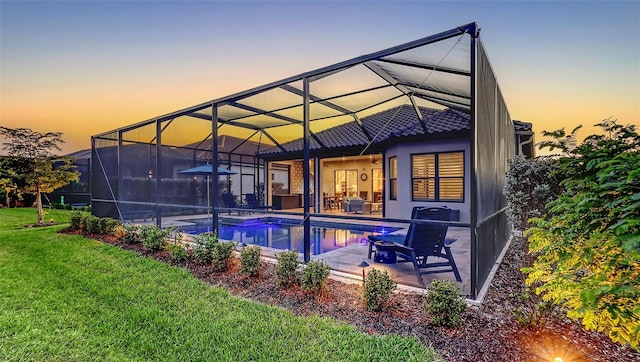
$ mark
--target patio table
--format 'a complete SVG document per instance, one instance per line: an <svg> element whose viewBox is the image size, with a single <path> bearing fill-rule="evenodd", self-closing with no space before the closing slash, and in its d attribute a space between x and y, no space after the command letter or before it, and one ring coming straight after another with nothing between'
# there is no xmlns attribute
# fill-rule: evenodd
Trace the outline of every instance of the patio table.
<svg viewBox="0 0 640 362"><path fill-rule="evenodd" d="M395 243L391 242L381 241L376 241L374 244L376 248L376 252L374 258L374 262L386 264L396 264L397 260L395 248Z"/></svg>

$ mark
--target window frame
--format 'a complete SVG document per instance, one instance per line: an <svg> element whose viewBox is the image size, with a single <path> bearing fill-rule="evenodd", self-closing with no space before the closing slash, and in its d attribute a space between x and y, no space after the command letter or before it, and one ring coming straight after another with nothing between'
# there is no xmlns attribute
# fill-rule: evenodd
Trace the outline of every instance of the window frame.
<svg viewBox="0 0 640 362"><path fill-rule="evenodd" d="M466 192L465 188L466 182L466 173L465 150L457 150L455 151L435 152L419 153L411 154L411 176L410 180L411 198L413 202L441 202L464 203L466 199ZM452 154L454 153L458 153L462 154L462 176L440 176L440 155L445 154ZM435 172L433 176L425 177L414 177L414 156L422 156L425 155L433 155L435 163ZM440 199L440 185L442 179L462 179L462 199ZM427 179L433 179L435 183L434 199L416 199L414 191L414 180L425 180Z"/></svg>
<svg viewBox="0 0 640 362"><path fill-rule="evenodd" d="M392 200L397 200L398 196L398 157L396 156L392 156L388 158L389 162L389 199ZM392 167L392 161L395 161L395 172L396 170L395 178L392 172L393 168ZM394 189L394 183L396 187Z"/></svg>

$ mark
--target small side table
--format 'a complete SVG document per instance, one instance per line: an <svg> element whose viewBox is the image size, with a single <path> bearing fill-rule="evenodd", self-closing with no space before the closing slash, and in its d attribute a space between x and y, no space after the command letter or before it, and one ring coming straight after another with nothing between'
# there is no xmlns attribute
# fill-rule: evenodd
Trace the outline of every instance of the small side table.
<svg viewBox="0 0 640 362"><path fill-rule="evenodd" d="M374 261L379 263L390 264L394 264L397 262L397 258L395 248L395 243L391 242L380 241L376 241L374 244L376 248L376 252L374 257Z"/></svg>

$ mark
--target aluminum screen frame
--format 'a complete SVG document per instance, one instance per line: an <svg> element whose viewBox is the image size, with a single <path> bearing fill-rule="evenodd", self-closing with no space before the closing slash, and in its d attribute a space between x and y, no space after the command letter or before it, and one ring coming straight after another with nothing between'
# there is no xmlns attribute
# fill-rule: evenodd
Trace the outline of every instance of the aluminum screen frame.
<svg viewBox="0 0 640 362"><path fill-rule="evenodd" d="M213 209L213 226L217 227L217 217L222 209L215 203L224 183L210 182L211 190L208 205L196 200L202 197L202 181L195 178L192 182L177 174L177 170L212 162L212 179L219 179L218 167L239 167L241 176L252 170L255 181L267 183L266 163L249 154L233 154L237 149L223 150L219 138L235 133L261 147L267 144L284 152L283 144L298 137L300 146L296 152L303 160L304 174L309 174L310 150L325 149L324 139L315 134L333 121L362 129L362 139L357 142L359 147L368 147L367 143L379 130L366 130L360 121L364 116L408 100L412 104L428 102L470 114L471 132L471 220L470 224L471 254L471 296L476 297L482 287L489 279L491 271L508 240L509 232L504 211L505 199L502 190L506 180L507 160L514 156L514 127L475 23L470 23L441 33L210 101L92 137L92 205L94 215L126 219L126 212L141 213L151 212L159 226L163 216ZM190 129L189 122L211 122L210 128L199 123L198 129L208 131L200 136L201 141L180 143L180 138L168 131ZM307 227L312 213L309 196L311 181L305 178L303 215ZM358 88L352 84L342 90L331 86L366 72ZM173 194L173 190L184 184L191 188L191 193ZM307 229L305 235L305 261L309 260L310 241ZM419 61L431 45L436 54ZM362 101L371 98L369 104Z"/></svg>

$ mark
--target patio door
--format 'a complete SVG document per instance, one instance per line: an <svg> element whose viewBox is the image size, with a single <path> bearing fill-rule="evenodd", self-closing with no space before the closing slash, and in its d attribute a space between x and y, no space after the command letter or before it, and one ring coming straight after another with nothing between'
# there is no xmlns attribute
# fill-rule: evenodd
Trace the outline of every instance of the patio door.
<svg viewBox="0 0 640 362"><path fill-rule="evenodd" d="M382 202L383 181L384 180L381 168L373 168L372 171L372 201L376 203Z"/></svg>
<svg viewBox="0 0 640 362"><path fill-rule="evenodd" d="M335 195L341 195L344 197L354 197L358 196L358 170L354 169L355 170L336 170L334 174L335 186Z"/></svg>

